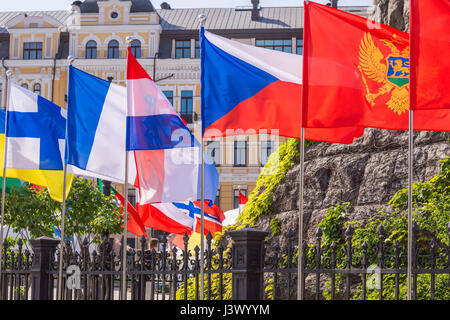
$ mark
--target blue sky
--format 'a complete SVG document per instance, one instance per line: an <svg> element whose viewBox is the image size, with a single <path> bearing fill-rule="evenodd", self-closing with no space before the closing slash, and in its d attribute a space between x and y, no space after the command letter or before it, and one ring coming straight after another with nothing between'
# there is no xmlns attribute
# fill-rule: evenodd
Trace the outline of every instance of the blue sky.
<svg viewBox="0 0 450 320"><path fill-rule="evenodd" d="M0 11L24 11L47 10L63 10L68 9L74 0L1 0ZM169 3L174 8L201 7L209 8L210 7L233 7L252 4L250 0L151 0L155 7L159 8L161 3L165 1ZM266 7L273 6L297 6L304 1L301 0L260 0L261 5ZM339 5L369 5L373 3L373 0L339 0ZM315 0L316 2L327 3L329 0Z"/></svg>

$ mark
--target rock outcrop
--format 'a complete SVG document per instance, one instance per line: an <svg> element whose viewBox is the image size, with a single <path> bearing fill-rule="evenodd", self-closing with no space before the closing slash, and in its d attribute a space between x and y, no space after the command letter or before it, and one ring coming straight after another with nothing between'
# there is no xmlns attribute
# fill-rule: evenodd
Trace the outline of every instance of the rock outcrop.
<svg viewBox="0 0 450 320"><path fill-rule="evenodd" d="M408 133L371 129L366 129L364 136L348 146L325 143L317 143L308 148L305 154L305 179L304 202L306 240L313 241L318 224L324 217L329 207L349 201L352 207L348 219L363 222L369 218L375 216L380 209L389 211L388 202L395 193L408 185ZM271 211L271 215L261 217L257 223L257 228L268 230L271 219L276 218L282 222L279 242L284 243L283 236L290 230L298 232L299 192L299 165L297 164L288 173L281 184L276 187L274 194ZM424 182L430 179L440 171L440 160L450 155L450 133L432 132L417 132L414 138L414 181Z"/></svg>

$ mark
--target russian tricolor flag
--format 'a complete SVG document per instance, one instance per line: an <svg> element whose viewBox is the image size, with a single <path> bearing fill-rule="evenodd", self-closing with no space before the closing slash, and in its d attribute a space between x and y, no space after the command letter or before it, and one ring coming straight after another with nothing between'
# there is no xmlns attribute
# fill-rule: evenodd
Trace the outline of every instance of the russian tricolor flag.
<svg viewBox="0 0 450 320"><path fill-rule="evenodd" d="M128 82L128 106L126 147L128 151L134 150L139 181L141 205L151 203L166 203L180 201L196 201L201 199L201 148L199 143L192 134L175 111L163 93L148 75L132 54L129 47L128 54L127 76ZM205 164L204 191L204 199L213 201L217 193L219 181L219 175L214 165ZM213 161L204 161L209 164Z"/></svg>
<svg viewBox="0 0 450 320"><path fill-rule="evenodd" d="M212 137L255 134L262 133L296 138L300 138L302 124L302 96L303 70L302 56L252 46L218 36L202 29L201 33L202 95L202 131L204 137ZM311 140L350 144L364 133L364 128L358 127L345 127L326 129L305 129L305 139Z"/></svg>

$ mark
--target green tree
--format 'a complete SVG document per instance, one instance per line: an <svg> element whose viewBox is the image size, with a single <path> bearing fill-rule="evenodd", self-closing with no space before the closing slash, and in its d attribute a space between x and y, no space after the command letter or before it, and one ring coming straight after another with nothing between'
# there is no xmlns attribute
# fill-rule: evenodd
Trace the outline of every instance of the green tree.
<svg viewBox="0 0 450 320"><path fill-rule="evenodd" d="M89 179L75 178L71 190L66 201L66 212L65 235L76 239L80 242L86 238L91 242L99 243L103 233L107 231L111 234L122 233L123 218L118 206L114 200L114 196L104 196ZM37 190L31 185L27 183L22 187L16 188L6 196L5 224L17 233L22 233L26 229L32 239L43 236L53 237L55 227L60 233L61 221L61 204L50 197L47 189Z"/></svg>

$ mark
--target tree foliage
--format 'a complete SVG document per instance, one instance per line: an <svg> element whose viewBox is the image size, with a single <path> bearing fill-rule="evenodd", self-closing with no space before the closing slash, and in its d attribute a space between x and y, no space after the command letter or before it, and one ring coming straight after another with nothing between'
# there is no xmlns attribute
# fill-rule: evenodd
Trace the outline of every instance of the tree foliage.
<svg viewBox="0 0 450 320"><path fill-rule="evenodd" d="M389 212L380 211L376 217L372 217L364 224L358 221L346 221L342 220L344 210L342 206L337 206L330 209L320 224L324 231L324 242L326 246L334 242L337 246L338 260L342 261L336 268L345 268L344 249L346 242L344 231L350 224L354 229L352 237L352 247L356 248L352 263L361 263L361 249L363 245L367 246L368 265L378 264L377 251L380 241L380 229L382 225L384 244L387 258L383 261L385 268L394 268L394 252L397 244L401 258L407 256L408 225L407 221L408 189L402 189L397 192L389 202L393 210ZM418 252L429 257L431 250L431 243L435 243L435 249L445 253L449 244L450 208L450 156L441 161L442 166L438 175L424 183L414 183L413 188L413 219L417 226L417 248ZM430 275L417 275L417 299L430 299L431 279ZM449 295L449 275L436 275L436 286L435 299L448 299ZM383 299L395 299L395 274L384 275L383 294ZM400 299L406 298L406 290L407 284L405 275L400 275ZM367 299L378 299L378 290L369 290ZM360 299L362 289L360 284L352 299ZM430 267L430 258L421 260L422 267ZM438 258L436 268L445 268L445 262ZM400 268L406 268L406 259L401 259ZM325 297L330 296L326 292Z"/></svg>
<svg viewBox="0 0 450 320"><path fill-rule="evenodd" d="M71 190L66 201L65 234L67 238L78 237L78 241L87 237L90 242L99 242L102 233L108 231L111 235L122 232L123 218L113 196L104 196L93 184L91 180L76 178L73 182ZM26 183L22 187L16 188L6 197L5 216L5 222L15 233L22 233L26 229L32 239L43 236L54 237L55 229L60 233L62 219L61 214L61 204L50 197L47 189L38 190L30 184Z"/></svg>

